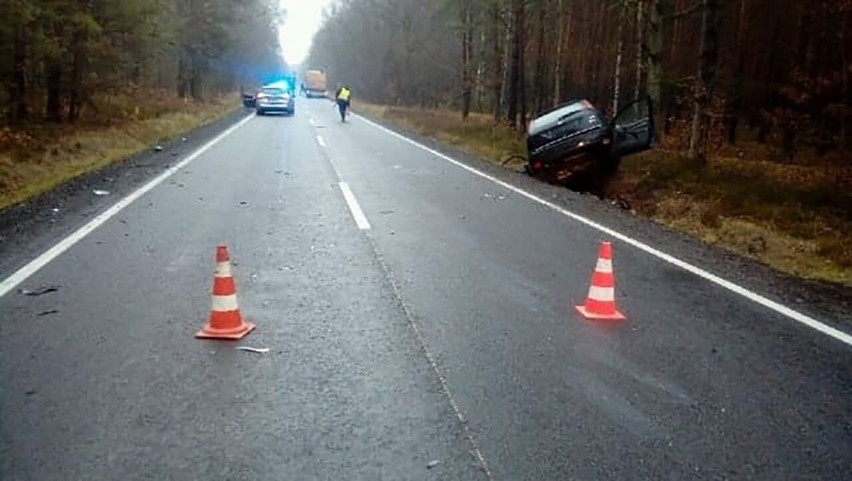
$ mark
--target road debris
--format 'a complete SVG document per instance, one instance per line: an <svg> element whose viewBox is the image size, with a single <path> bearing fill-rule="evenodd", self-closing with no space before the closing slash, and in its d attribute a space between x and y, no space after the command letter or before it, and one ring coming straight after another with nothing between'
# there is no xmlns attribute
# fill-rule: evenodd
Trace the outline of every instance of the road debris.
<svg viewBox="0 0 852 481"><path fill-rule="evenodd" d="M18 293L28 296L34 297L41 296L48 293L55 292L59 290L59 286L47 286L42 288L34 290L24 289L20 289Z"/></svg>
<svg viewBox="0 0 852 481"><path fill-rule="evenodd" d="M163 147L159 145L156 145L153 150L157 152L159 152L163 151Z"/></svg>
<svg viewBox="0 0 852 481"><path fill-rule="evenodd" d="M440 461L438 460L431 460L427 465L427 469L431 469L437 467L440 463Z"/></svg>
<svg viewBox="0 0 852 481"><path fill-rule="evenodd" d="M61 311L54 309L50 310L49 310L41 312L36 315L39 317L41 317L49 315L57 314Z"/></svg>
<svg viewBox="0 0 852 481"><path fill-rule="evenodd" d="M95 190L92 191L94 195L99 196L104 196L109 195L109 191L95 189Z"/></svg>
<svg viewBox="0 0 852 481"><path fill-rule="evenodd" d="M239 346L235 348L237 350L255 353L266 353L270 351L270 349L268 348L258 348L246 346Z"/></svg>

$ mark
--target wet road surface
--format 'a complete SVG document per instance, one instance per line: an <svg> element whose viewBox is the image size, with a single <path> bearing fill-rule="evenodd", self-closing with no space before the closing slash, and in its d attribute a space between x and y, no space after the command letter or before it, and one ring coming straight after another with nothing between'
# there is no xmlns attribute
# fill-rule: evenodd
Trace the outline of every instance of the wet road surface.
<svg viewBox="0 0 852 481"><path fill-rule="evenodd" d="M1 297L0 478L12 480L129 479L187 480L336 479L392 480L697 479L848 479L852 466L852 346L618 240L457 165L358 117L342 126L330 103L301 100L295 117L251 117ZM237 343L193 339L209 313L215 245L229 245L242 313L259 327ZM629 320L620 324L587 322L573 311L586 295L600 240L613 240L617 301ZM7 249L8 277L30 258ZM820 319L842 331L850 321L843 312ZM59 290L35 297L20 292L55 285ZM265 355L233 350L242 345L271 349Z"/></svg>

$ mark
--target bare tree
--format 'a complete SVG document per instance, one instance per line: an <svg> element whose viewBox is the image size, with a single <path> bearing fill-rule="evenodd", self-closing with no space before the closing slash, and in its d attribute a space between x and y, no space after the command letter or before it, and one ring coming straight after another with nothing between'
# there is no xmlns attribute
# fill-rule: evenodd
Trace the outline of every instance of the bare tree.
<svg viewBox="0 0 852 481"><path fill-rule="evenodd" d="M689 153L690 157L702 164L706 163L709 120L708 112L713 93L713 85L715 80L718 51L718 26L719 0L702 0L703 9L702 20L702 36L699 67L699 83L696 87L692 128Z"/></svg>

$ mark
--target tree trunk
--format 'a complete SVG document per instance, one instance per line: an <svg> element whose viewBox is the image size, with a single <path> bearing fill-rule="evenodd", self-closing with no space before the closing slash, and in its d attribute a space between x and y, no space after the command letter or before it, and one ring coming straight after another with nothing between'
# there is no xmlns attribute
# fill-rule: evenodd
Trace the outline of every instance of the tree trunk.
<svg viewBox="0 0 852 481"><path fill-rule="evenodd" d="M462 0L462 85L462 115L463 119L467 119L470 113L472 97L471 58L472 38L473 33L472 29L470 0Z"/></svg>
<svg viewBox="0 0 852 481"><path fill-rule="evenodd" d="M520 45L522 26L521 21L521 10L523 0L514 0L513 5L513 15L511 27L512 35L510 65L509 69L510 73L508 99L508 109L507 116L511 126L516 129L518 122L518 108L522 74L521 65L521 45Z"/></svg>
<svg viewBox="0 0 852 481"><path fill-rule="evenodd" d="M558 32L557 36L556 55L554 61L554 72L553 83L554 93L552 102L554 106L559 104L562 100L561 95L563 52L563 48L565 29L565 23L563 13L563 0L558 0L556 16L557 28Z"/></svg>
<svg viewBox="0 0 852 481"><path fill-rule="evenodd" d="M526 40L525 31L526 27L525 20L525 0L520 0L517 20L518 32L518 62L519 66L518 71L518 92L520 107L520 116L519 123L515 125L517 129L525 129L528 108L526 90L526 61L525 54Z"/></svg>
<svg viewBox="0 0 852 481"><path fill-rule="evenodd" d="M501 36L504 34L501 28L504 14L503 0L499 0L494 3L494 7L492 12L493 30L493 36L492 40L494 69L493 97L494 97L493 113L495 122L502 119L504 111L504 91L506 83L506 74L507 42L501 42ZM505 36L508 40L508 28Z"/></svg>
<svg viewBox="0 0 852 481"><path fill-rule="evenodd" d="M190 75L189 70L189 63L187 58L189 54L185 51L181 51L178 62L177 85L177 93L180 99L186 99L190 89L188 88Z"/></svg>
<svg viewBox="0 0 852 481"><path fill-rule="evenodd" d="M845 102L849 102L850 97L849 72L850 71L848 54L847 50L848 46L846 40L848 24L849 12L844 11L839 13L843 16L841 23L841 28L839 37L840 45L842 76L842 85L843 95ZM842 152L846 152L848 148L848 118L850 114L849 110L850 106L847 104L841 113L840 132L840 148Z"/></svg>
<svg viewBox="0 0 852 481"><path fill-rule="evenodd" d="M735 145L737 140L738 121L742 104L742 96L744 69L745 62L744 43L746 20L746 8L748 0L740 0L740 6L735 41L735 67L732 76L733 81L732 92L729 92L726 102L725 115L725 120L726 142L730 145Z"/></svg>
<svg viewBox="0 0 852 481"><path fill-rule="evenodd" d="M644 0L636 0L636 67L635 88L634 97L639 98L641 94L644 66L644 61L645 53L643 44L645 23L644 18Z"/></svg>
<svg viewBox="0 0 852 481"><path fill-rule="evenodd" d="M85 60L85 48L83 44L83 39L80 33L74 34L73 45L73 52L72 69L70 77L70 87L68 109L68 120L74 123L79 117L83 96L82 92L83 86L84 64Z"/></svg>
<svg viewBox="0 0 852 481"><path fill-rule="evenodd" d="M477 112L484 112L484 77L487 73L486 53L487 43L487 36L485 31L483 30L480 34L478 53L479 58L477 64L476 73L474 81L476 93L475 98L476 96Z"/></svg>
<svg viewBox="0 0 852 481"><path fill-rule="evenodd" d="M61 61L58 59L50 62L47 68L47 93L46 116L48 120L59 123L62 119L62 87L63 75Z"/></svg>
<svg viewBox="0 0 852 481"><path fill-rule="evenodd" d="M614 116L618 113L619 107L619 100L621 84L621 73L624 43L623 38L624 28L626 6L622 1L618 4L619 12L617 34L616 61L615 66L614 85L612 99L612 108L611 115Z"/></svg>
<svg viewBox="0 0 852 481"><path fill-rule="evenodd" d="M703 9L702 20L702 34L698 76L700 82L696 89L694 111L689 156L703 166L706 165L707 155L707 141L709 126L709 106L712 98L718 52L718 26L719 0L702 0Z"/></svg>
<svg viewBox="0 0 852 481"><path fill-rule="evenodd" d="M648 40L647 63L647 86L648 94L655 107L655 111L658 115L662 110L662 84L663 78L662 55L664 30L662 22L663 20L664 0L652 0L649 12L648 26L649 30ZM662 125L659 116L655 125Z"/></svg>
<svg viewBox="0 0 852 481"><path fill-rule="evenodd" d="M203 73L204 71L201 59L199 53L194 53L191 59L192 60L189 83L190 95L194 101L199 102L203 100Z"/></svg>
<svg viewBox="0 0 852 481"><path fill-rule="evenodd" d="M609 45L608 39L602 41L603 36L602 33L606 31L604 23L608 6L605 2L599 2L591 8L593 8L592 25L593 25L592 32L590 39L594 44L600 45L601 50L601 54L593 56L590 85L594 87L592 101L597 104L601 86L604 83L600 81L600 71L603 57L608 57L605 46Z"/></svg>
<svg viewBox="0 0 852 481"><path fill-rule="evenodd" d="M547 25L546 12L547 4L543 3L539 6L538 19L538 32L536 62L534 73L535 73L533 83L535 90L534 108L536 112L543 110L545 99L545 89L546 87L545 76L547 61L545 53L546 25Z"/></svg>
<svg viewBox="0 0 852 481"><path fill-rule="evenodd" d="M20 25L16 25L15 39L13 46L13 60L11 82L9 91L10 93L11 106L10 113L12 121L23 121L28 118L29 112L27 97L28 93L27 78L27 70L26 66L28 53L27 48L27 41L24 36L23 29Z"/></svg>

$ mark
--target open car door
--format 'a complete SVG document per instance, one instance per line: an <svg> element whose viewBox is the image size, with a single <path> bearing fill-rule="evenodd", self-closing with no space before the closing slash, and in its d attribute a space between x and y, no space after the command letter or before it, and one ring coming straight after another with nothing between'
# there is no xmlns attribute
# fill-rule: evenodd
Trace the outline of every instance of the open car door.
<svg viewBox="0 0 852 481"><path fill-rule="evenodd" d="M612 122L612 127L614 135L613 152L617 157L623 157L650 149L655 138L655 133L652 108L652 103L649 96L635 101L621 110Z"/></svg>

